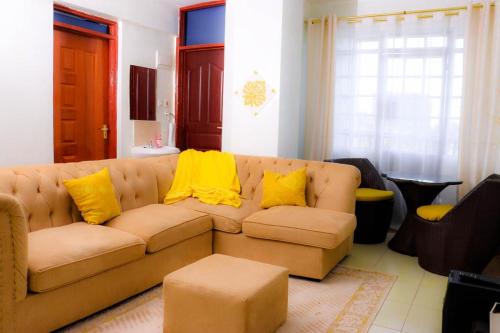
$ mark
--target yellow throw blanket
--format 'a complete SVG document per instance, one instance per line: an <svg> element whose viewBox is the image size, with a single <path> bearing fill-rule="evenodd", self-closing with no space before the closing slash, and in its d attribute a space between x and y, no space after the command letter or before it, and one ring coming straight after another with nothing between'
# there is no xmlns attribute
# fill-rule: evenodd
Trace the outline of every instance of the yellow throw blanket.
<svg viewBox="0 0 500 333"><path fill-rule="evenodd" d="M241 203L240 196L240 184L236 169L236 163L233 154L213 151L202 152L190 149L180 153L174 179L171 187L164 200L164 204L171 204L179 201L191 196L197 198L202 202L209 204L223 204L236 207L240 207Z"/></svg>

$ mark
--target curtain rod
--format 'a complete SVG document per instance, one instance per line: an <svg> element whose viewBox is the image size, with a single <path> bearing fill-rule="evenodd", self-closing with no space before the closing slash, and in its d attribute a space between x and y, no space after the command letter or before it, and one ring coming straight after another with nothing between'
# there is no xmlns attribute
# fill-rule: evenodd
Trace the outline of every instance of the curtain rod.
<svg viewBox="0 0 500 333"><path fill-rule="evenodd" d="M357 22L362 19L367 18L372 18L392 16L398 16L414 14L436 13L441 12L451 12L452 15L456 15L456 11L466 10L469 8L466 6L460 6L456 7L440 8L432 9L418 10L414 10L394 12L374 14L370 14L357 16L341 16L336 19L342 21ZM320 18L312 18L303 22L307 23L310 19L312 24L316 24L321 22L323 20ZM474 8L482 8L484 4L480 3L476 3L471 6ZM492 6L496 6L494 1L489 4ZM422 18L427 18L426 16Z"/></svg>

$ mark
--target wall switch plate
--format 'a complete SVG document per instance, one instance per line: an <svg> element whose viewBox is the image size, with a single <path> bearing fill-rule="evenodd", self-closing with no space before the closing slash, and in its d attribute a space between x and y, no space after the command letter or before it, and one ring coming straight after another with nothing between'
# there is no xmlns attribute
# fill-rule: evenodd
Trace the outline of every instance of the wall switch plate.
<svg viewBox="0 0 500 333"><path fill-rule="evenodd" d="M168 56L164 54L160 54L160 53L157 49L156 52L155 56L156 64L156 68L159 69L167 69L167 70L172 68L172 65L170 60Z"/></svg>

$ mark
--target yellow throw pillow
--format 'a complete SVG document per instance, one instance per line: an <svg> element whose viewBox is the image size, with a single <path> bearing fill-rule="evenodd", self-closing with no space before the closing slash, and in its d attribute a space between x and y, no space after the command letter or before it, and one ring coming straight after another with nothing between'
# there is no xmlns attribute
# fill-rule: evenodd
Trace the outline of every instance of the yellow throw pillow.
<svg viewBox="0 0 500 333"><path fill-rule="evenodd" d="M64 180L64 184L81 213L85 221L90 224L100 224L116 216L120 215L121 211L120 205L115 196L113 184L112 184L108 168L105 168L100 171L91 175L75 179Z"/></svg>
<svg viewBox="0 0 500 333"><path fill-rule="evenodd" d="M302 168L285 175L268 171L264 171L263 188L263 196L260 204L262 208L268 208L281 205L287 205L306 206L305 193L306 183L307 177L306 172L306 168Z"/></svg>

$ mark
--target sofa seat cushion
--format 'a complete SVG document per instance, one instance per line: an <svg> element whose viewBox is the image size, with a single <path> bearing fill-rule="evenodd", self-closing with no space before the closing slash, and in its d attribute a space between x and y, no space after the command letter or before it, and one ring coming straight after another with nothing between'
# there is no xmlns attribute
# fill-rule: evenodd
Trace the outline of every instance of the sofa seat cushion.
<svg viewBox="0 0 500 333"><path fill-rule="evenodd" d="M184 208L161 204L153 204L126 211L119 216L106 223L106 226L121 230L136 235L145 241L147 245L146 249L147 253L153 253L178 243L182 241L199 235L212 229L212 220L210 216L206 214Z"/></svg>
<svg viewBox="0 0 500 333"><path fill-rule="evenodd" d="M353 234L356 224L356 219L354 215L346 213L316 208L292 206L279 206L253 213L243 221L243 233L248 236L257 238L274 240L317 247L327 249L332 249L336 247Z"/></svg>
<svg viewBox="0 0 500 333"><path fill-rule="evenodd" d="M104 226L88 224L84 222L78 222L58 227L42 229L28 234L28 264L29 290L36 292L45 292L78 281L143 257L145 253L145 242L137 236L118 230Z"/></svg>
<svg viewBox="0 0 500 333"><path fill-rule="evenodd" d="M203 203L194 198L188 198L172 205L178 206L209 214L213 220L213 228L217 230L232 233L240 233L242 229L241 224L243 219L260 209L258 202L242 199L241 202L241 206L237 208L225 205L212 205Z"/></svg>

